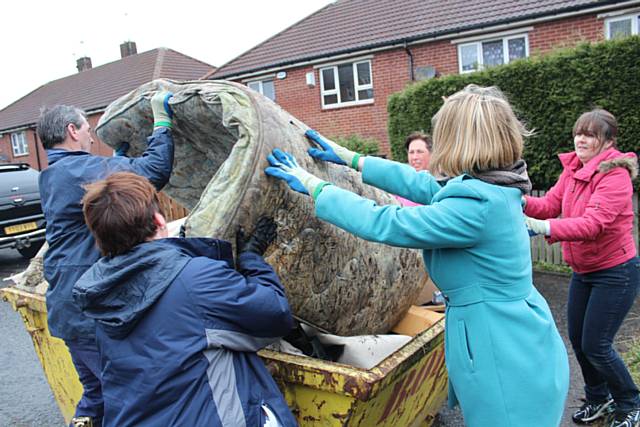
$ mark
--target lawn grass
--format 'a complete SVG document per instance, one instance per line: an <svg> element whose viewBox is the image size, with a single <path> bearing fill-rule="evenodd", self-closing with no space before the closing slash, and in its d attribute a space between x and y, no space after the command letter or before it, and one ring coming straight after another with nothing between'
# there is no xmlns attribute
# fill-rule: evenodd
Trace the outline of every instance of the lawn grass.
<svg viewBox="0 0 640 427"><path fill-rule="evenodd" d="M640 336L636 336L626 352L622 354L623 359L627 365L636 385L640 385Z"/></svg>

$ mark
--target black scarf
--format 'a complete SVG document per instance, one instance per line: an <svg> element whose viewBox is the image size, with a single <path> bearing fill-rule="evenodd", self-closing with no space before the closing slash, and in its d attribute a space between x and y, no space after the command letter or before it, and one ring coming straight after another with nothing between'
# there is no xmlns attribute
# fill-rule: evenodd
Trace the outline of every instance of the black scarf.
<svg viewBox="0 0 640 427"><path fill-rule="evenodd" d="M526 163L522 158L509 167L504 169L495 169L471 173L470 175L485 182L496 185L516 188L520 189L522 193L529 194L532 188L532 185L528 176Z"/></svg>

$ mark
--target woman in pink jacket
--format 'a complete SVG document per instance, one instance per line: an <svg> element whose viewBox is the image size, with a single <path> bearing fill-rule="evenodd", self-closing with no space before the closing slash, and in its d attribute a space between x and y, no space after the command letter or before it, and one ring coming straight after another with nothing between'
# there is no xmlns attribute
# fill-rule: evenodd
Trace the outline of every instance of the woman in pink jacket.
<svg viewBox="0 0 640 427"><path fill-rule="evenodd" d="M640 283L640 261L637 256L632 233L633 222L632 199L633 189L632 180L637 174L637 159L635 153L622 153L616 149L617 122L612 114L600 108L580 115L573 129L575 151L558 155L564 169L555 186L542 198L525 196L526 222L531 234L545 234L549 243L562 242L563 257L573 270L568 299L568 321L569 337L582 371L585 383L586 403L572 415L575 423L586 423L613 413L612 427L637 427L640 423L640 394L626 366L612 346L613 339L634 301Z"/></svg>

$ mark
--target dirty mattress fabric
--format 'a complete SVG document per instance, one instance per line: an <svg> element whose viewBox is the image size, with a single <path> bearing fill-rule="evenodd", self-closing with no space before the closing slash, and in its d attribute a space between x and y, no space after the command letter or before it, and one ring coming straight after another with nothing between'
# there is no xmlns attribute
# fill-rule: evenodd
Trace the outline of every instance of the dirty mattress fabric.
<svg viewBox="0 0 640 427"><path fill-rule="evenodd" d="M98 137L115 149L124 141L130 142L129 156L141 155L145 147L144 137L152 126L152 115L149 100L157 90L170 90L174 95L170 102L174 112L173 133L175 144L174 171L164 191L191 211L185 223L187 236L219 238L232 241L238 225L250 230L261 215L272 216L278 225L278 239L265 253L266 260L274 267L286 289L293 313L300 319L332 334L345 336L383 333L389 331L416 299L427 278L418 251L365 242L315 218L311 198L293 193L263 173L267 155L277 146L298 157L302 167L319 177L384 205L398 203L389 194L362 183L359 174L346 168L315 161L305 154L309 144L303 133L309 128L268 99L240 84L222 81L176 82L156 79L113 102L107 109L97 127Z"/></svg>

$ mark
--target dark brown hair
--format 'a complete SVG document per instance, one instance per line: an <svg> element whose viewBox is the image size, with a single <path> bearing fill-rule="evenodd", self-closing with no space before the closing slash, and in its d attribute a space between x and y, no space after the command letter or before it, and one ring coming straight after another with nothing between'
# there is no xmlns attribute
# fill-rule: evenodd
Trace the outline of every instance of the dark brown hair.
<svg viewBox="0 0 640 427"><path fill-rule="evenodd" d="M405 146L405 150L408 152L409 151L409 147L411 143L412 142L419 139L424 141L429 152L433 151L432 150L432 145L433 145L431 137L427 134L420 132L413 132L406 138L404 146Z"/></svg>
<svg viewBox="0 0 640 427"><path fill-rule="evenodd" d="M105 179L85 186L86 192L82 200L85 220L88 227L95 239L98 247L103 256L114 256L127 252L138 244L146 241L157 233L157 226L154 220L154 213L161 213L157 192L151 183L145 178L130 172L117 172Z"/></svg>
<svg viewBox="0 0 640 427"><path fill-rule="evenodd" d="M574 125L573 130L573 136L580 134L594 137L599 141L601 145L608 141L613 141L615 147L618 127L617 121L614 115L603 109L595 109L591 111L583 113L578 119Z"/></svg>

